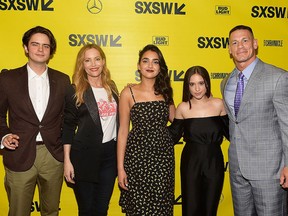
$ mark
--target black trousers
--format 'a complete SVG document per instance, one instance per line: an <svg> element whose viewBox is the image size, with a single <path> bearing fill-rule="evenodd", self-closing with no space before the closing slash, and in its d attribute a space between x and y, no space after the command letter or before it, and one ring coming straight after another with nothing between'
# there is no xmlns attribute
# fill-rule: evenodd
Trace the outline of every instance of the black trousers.
<svg viewBox="0 0 288 216"><path fill-rule="evenodd" d="M117 173L116 148L116 142L114 140L103 144L103 151L102 162L100 167L99 176L99 181L96 183L91 182L77 181L74 186L74 191L76 198L78 206L78 216L106 216L108 211L109 204L112 194Z"/></svg>

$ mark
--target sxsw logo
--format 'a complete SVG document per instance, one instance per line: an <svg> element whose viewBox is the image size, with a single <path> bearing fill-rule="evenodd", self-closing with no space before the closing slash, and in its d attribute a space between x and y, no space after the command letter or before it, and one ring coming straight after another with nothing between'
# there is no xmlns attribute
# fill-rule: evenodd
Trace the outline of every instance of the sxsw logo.
<svg viewBox="0 0 288 216"><path fill-rule="evenodd" d="M251 16L254 18L287 18L287 9L286 7L282 7L266 6L253 6L252 9Z"/></svg>
<svg viewBox="0 0 288 216"><path fill-rule="evenodd" d="M186 5L183 2L182 4L177 2L156 2L136 1L135 4L135 12L138 14L164 14L173 15L171 14L178 15L185 15L186 13L184 10L184 9Z"/></svg>
<svg viewBox="0 0 288 216"><path fill-rule="evenodd" d="M22 11L26 10L31 11L54 11L54 8L50 6L53 2L53 0L0 0L0 10L15 11Z"/></svg>
<svg viewBox="0 0 288 216"><path fill-rule="evenodd" d="M198 44L197 46L202 49L212 48L213 49L227 48L227 47L229 44L229 38L227 37L207 37L201 36L199 37L198 38Z"/></svg>
<svg viewBox="0 0 288 216"><path fill-rule="evenodd" d="M215 6L215 13L218 15L229 15L231 14L231 10L230 6L217 6L219 5Z"/></svg>
<svg viewBox="0 0 288 216"><path fill-rule="evenodd" d="M121 35L105 35L99 34L101 35L95 34L70 34L68 37L69 41L69 45L73 47L79 46L83 46L87 44L96 44L103 47L122 47L122 43L120 43L121 37L122 39Z"/></svg>
<svg viewBox="0 0 288 216"><path fill-rule="evenodd" d="M168 46L169 44L169 37L167 36L153 36L152 41L153 44L156 45Z"/></svg>

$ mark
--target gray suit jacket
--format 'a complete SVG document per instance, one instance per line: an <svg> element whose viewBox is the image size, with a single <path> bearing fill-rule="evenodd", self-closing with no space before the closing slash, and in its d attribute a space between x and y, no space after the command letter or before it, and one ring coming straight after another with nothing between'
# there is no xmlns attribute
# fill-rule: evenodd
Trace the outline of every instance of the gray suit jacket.
<svg viewBox="0 0 288 216"><path fill-rule="evenodd" d="M288 73L281 69L263 62L259 59L247 83L239 110L237 120L235 117L233 110L228 107L224 92L228 81L232 73L236 73L235 70L221 82L221 90L229 118L230 143L229 150L229 164L230 174L239 168L243 176L250 180L258 180L279 179L281 170L283 166L288 164Z"/></svg>

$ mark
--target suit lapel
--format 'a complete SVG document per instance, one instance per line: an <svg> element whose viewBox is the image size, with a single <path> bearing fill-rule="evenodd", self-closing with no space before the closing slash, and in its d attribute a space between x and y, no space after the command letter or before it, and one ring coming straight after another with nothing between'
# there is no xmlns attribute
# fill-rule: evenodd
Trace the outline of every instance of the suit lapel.
<svg viewBox="0 0 288 216"><path fill-rule="evenodd" d="M263 65L261 61L259 59L259 61L256 65L249 79L246 87L245 88L243 96L239 109L238 116L241 112L241 111L250 98L254 98L252 96L254 91L256 91L257 82L258 83L259 83L259 79L260 81L263 74L261 72L262 65Z"/></svg>
<svg viewBox="0 0 288 216"><path fill-rule="evenodd" d="M112 95L117 105L117 111L116 118L117 126L117 130L118 132L119 124L119 99L117 94L112 91Z"/></svg>
<svg viewBox="0 0 288 216"><path fill-rule="evenodd" d="M230 118L231 119L235 119L235 115L234 112L227 103L226 101L225 94L225 90L230 79L233 73L235 73L235 69L233 72L228 75L228 77L226 77L223 81L222 87L221 89L222 93L222 97L224 101L224 105L228 114Z"/></svg>
<svg viewBox="0 0 288 216"><path fill-rule="evenodd" d="M96 125L100 125L101 126L100 118L99 115L98 106L96 101L91 87L90 86L84 94L84 98L85 104L93 120Z"/></svg>
<svg viewBox="0 0 288 216"><path fill-rule="evenodd" d="M28 108L36 119L39 121L33 106L29 93L28 80L28 76L27 65L24 65L19 72L20 75L18 76L19 80L18 84L22 90L21 91L22 94L21 99L25 104L24 106Z"/></svg>
<svg viewBox="0 0 288 216"><path fill-rule="evenodd" d="M55 79L53 71L49 68L48 69L48 74L49 84L49 88L50 94L49 92L49 97L46 109L44 114L42 120L47 116L49 111L53 105L54 100L52 99L54 99L57 92L57 83Z"/></svg>
<svg viewBox="0 0 288 216"><path fill-rule="evenodd" d="M118 105L119 101L118 96L116 95L117 94L112 91L112 95L117 105Z"/></svg>

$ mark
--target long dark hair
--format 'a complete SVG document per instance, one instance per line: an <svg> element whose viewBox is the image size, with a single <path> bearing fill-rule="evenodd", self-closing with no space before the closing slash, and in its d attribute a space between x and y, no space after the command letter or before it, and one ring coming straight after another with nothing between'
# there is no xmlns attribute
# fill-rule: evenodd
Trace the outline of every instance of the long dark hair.
<svg viewBox="0 0 288 216"><path fill-rule="evenodd" d="M140 64L142 58L145 52L150 51L156 52L159 58L160 71L156 78L154 85L154 89L155 95L163 95L163 96L165 100L168 104L173 104L173 90L171 86L170 79L170 77L168 75L168 68L166 64L165 60L162 53L158 47L154 45L150 44L148 45L146 45L143 49L139 51L139 55L138 64Z"/></svg>
<svg viewBox="0 0 288 216"><path fill-rule="evenodd" d="M191 67L186 71L184 79L183 86L182 101L185 102L189 102L189 107L191 110L191 104L190 100L193 97L191 93L190 94L189 85L190 79L192 75L196 74L200 75L203 79L205 84L206 90L206 91L205 95L209 98L211 95L211 88L210 77L208 72L204 67L200 66L195 66Z"/></svg>

